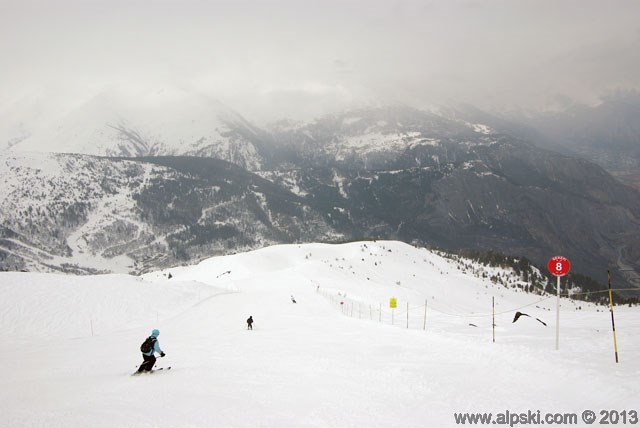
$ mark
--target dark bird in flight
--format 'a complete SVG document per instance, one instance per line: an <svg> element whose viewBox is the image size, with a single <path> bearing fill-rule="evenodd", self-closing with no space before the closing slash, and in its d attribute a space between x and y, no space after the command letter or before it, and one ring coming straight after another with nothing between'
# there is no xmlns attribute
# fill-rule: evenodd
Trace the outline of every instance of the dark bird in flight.
<svg viewBox="0 0 640 428"><path fill-rule="evenodd" d="M530 315L517 311L519 312L516 312L515 316L512 322L513 323L514 323L522 316L530 317ZM545 326L547 326L547 324L538 318L535 318L536 320Z"/></svg>

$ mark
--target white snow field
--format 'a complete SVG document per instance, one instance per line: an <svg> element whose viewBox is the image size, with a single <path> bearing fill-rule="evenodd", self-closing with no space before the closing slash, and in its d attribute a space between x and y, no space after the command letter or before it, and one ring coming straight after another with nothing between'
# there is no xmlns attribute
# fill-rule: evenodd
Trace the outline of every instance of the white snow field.
<svg viewBox="0 0 640 428"><path fill-rule="evenodd" d="M560 350L555 351L555 298L522 293L461 272L455 263L428 251L397 242L381 241L333 245L315 244L275 246L244 254L212 258L192 267L180 267L137 277L114 275L81 277L49 274L0 273L0 427L342 427L457 427L453 412L576 413L579 426L583 410L640 411L640 312L638 308L616 307L615 315L621 363L615 364L609 309L562 299ZM154 327L160 330L159 342L167 357L158 359L156 367L172 366L172 370L131 377L141 361L139 346ZM496 299L496 343L492 341L491 297ZM390 297L398 298L391 326ZM516 309L530 315L512 323ZM245 321L252 314L255 328L248 332ZM410 308L407 329L407 301Z"/></svg>

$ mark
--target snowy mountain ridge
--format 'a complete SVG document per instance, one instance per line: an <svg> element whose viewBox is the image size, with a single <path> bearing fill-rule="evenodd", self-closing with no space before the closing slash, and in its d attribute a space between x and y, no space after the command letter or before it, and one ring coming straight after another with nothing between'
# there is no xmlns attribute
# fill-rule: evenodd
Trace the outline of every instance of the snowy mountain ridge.
<svg viewBox="0 0 640 428"><path fill-rule="evenodd" d="M234 161L249 169L260 168L260 161L252 140L259 131L237 113L215 100L183 89L168 88L125 90L121 88L108 88L89 97L64 110L49 115L42 122L31 120L28 114L38 110L38 100L32 101L34 105L21 114L7 111L0 116L0 120L7 128L1 136L6 147L13 152L50 152L132 157L166 155L191 155L217 157Z"/></svg>
<svg viewBox="0 0 640 428"><path fill-rule="evenodd" d="M127 195L131 221L117 223L95 203L88 207L83 190L74 191L75 203L66 200L73 223L54 215L61 228L39 227L41 212L22 210L20 219L0 211L3 219L0 246L1 267L8 269L43 269L30 254L26 263L20 253L43 247L45 253L57 245L55 256L71 254L73 231L83 236L82 224L89 222L99 238L89 238L91 250L108 258L102 268L96 259L90 269L111 270L112 260L120 272L137 272L278 243L354 240L366 237L416 241L443 248L493 250L530 259L542 266L552 254L562 253L573 260L576 270L602 281L605 267L617 266L613 274L629 285L638 284L638 246L633 243L640 229L640 194L620 184L600 168L581 159L543 150L513 135L492 132L499 126L482 126L483 118L451 112L423 111L400 105L366 108L330 115L305 124L283 123L264 131L205 97L182 90L140 92L140 99L106 93L77 108L69 126L79 128L77 136L62 139L78 149L105 149L95 131L121 133L127 141L112 140L105 153L127 155L127 161L164 166L166 174L150 176L149 184L130 191L118 186ZM12 193L6 210L31 198L40 181L33 181L35 187ZM91 175L95 184L113 181L105 167L99 173L87 172L77 163L77 174ZM41 190L41 194L63 193L77 184L62 181L55 191ZM29 143L25 139L2 156L20 155ZM19 180L29 183L28 170L13 169ZM117 122L120 112L131 112L126 122ZM141 241L132 244L128 236L140 236ZM56 142L40 147L58 150ZM77 269L66 264L55 269ZM106 219L89 218L90 212ZM112 172L125 173L119 165Z"/></svg>
<svg viewBox="0 0 640 428"><path fill-rule="evenodd" d="M296 153L300 144L307 155L335 158L339 162L351 159L356 151L361 158L397 157L422 145L437 146L444 139L452 137L464 140L465 144L473 146L493 133L490 127L443 115L436 110L422 111L399 105L363 109L322 117L308 123L277 122L263 129L249 122L238 113L212 98L186 89L173 87L128 89L114 86L60 104L60 108L46 107L46 94L32 94L0 111L0 146L13 152L50 152L132 157L177 155L186 156L213 157L226 160L252 171L277 167L280 161L271 154L274 148Z"/></svg>

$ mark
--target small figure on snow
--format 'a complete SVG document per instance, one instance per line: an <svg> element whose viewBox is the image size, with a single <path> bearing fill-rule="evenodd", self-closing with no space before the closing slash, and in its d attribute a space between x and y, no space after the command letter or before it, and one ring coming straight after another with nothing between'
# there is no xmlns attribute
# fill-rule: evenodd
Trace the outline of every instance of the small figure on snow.
<svg viewBox="0 0 640 428"><path fill-rule="evenodd" d="M151 372L156 361L155 353L159 353L160 357L164 357L165 354L160 347L157 337L159 336L159 330L154 329L149 337L145 340L141 346L141 350L144 362L142 363L137 372L139 373L146 372Z"/></svg>
<svg viewBox="0 0 640 428"><path fill-rule="evenodd" d="M291 300L293 303L297 303L293 295L291 295Z"/></svg>
<svg viewBox="0 0 640 428"><path fill-rule="evenodd" d="M253 319L251 315L247 320L246 323L247 321L247 328L248 330L252 330Z"/></svg>

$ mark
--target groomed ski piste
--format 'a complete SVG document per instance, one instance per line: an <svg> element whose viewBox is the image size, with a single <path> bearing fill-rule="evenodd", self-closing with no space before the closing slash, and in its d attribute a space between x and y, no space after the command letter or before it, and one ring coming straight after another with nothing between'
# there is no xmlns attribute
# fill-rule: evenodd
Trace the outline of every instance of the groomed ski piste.
<svg viewBox="0 0 640 428"><path fill-rule="evenodd" d="M637 308L615 307L620 363L615 364L609 308L562 299L560 349L555 351L555 297L523 293L461 272L453 262L425 249L390 241L274 246L251 252L208 259L195 266L173 268L136 277L124 275L78 276L30 273L0 273L0 365L2 369L0 395L0 427L342 427L457 427L453 413L512 412L577 413L580 426L583 410L640 411L640 312ZM166 354L155 366L173 369L139 376L131 376L141 362L139 346L155 327L160 330L159 342ZM496 301L495 344L492 329L492 297ZM512 323L516 310L530 315ZM398 299L392 320L389 298ZM248 331L245 321L252 314L254 330Z"/></svg>

